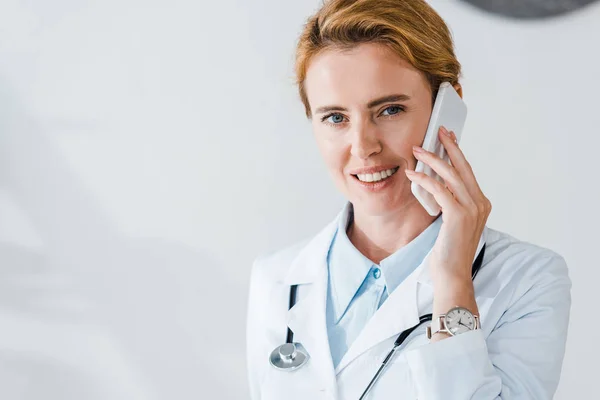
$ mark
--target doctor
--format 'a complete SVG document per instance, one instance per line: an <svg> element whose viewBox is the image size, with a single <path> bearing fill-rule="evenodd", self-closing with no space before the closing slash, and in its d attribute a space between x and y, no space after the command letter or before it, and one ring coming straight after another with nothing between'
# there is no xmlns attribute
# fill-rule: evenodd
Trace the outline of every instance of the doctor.
<svg viewBox="0 0 600 400"><path fill-rule="evenodd" d="M252 400L311 399L453 399L552 399L559 380L569 318L571 285L564 259L550 250L523 242L485 226L491 207L452 133L441 128L439 136L451 159L452 166L417 147L423 140L439 83L449 80L461 95L460 68L446 24L423 0L330 0L308 21L297 45L296 70L301 98L312 124L316 141L335 184L348 200L338 216L315 237L254 261L251 277L247 326L247 362ZM409 187L413 180L434 195L443 212L432 218L413 196ZM441 174L445 185L412 171L419 159ZM425 314L432 314L432 321L419 322ZM480 269L472 280L473 267Z"/></svg>

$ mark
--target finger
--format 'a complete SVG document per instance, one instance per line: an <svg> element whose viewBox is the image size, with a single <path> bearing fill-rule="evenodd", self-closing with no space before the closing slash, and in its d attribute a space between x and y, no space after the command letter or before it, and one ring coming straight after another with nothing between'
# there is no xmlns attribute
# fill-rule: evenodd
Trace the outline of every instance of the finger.
<svg viewBox="0 0 600 400"><path fill-rule="evenodd" d="M466 159L464 154L456 142L456 137L453 132L449 132L444 126L440 127L439 137L449 157L452 164L462 179L472 197L476 198L477 194L481 192L480 188L470 164Z"/></svg>
<svg viewBox="0 0 600 400"><path fill-rule="evenodd" d="M406 168L405 173L409 180L419 185L428 192L433 195L436 201L442 209L442 211L448 211L457 207L459 204L448 189L438 181L423 173L417 172Z"/></svg>
<svg viewBox="0 0 600 400"><path fill-rule="evenodd" d="M491 211L491 203L483 193L469 163L457 143L455 134L452 131L448 132L444 127L440 127L440 138L443 142L444 147L450 158L456 170L461 176L466 187L475 203L480 215L485 215L485 220Z"/></svg>
<svg viewBox="0 0 600 400"><path fill-rule="evenodd" d="M440 175L451 192L461 205L473 205L474 201L457 171L453 167L433 153L427 151L415 145L414 150L414 155L419 160L430 166L434 171Z"/></svg>

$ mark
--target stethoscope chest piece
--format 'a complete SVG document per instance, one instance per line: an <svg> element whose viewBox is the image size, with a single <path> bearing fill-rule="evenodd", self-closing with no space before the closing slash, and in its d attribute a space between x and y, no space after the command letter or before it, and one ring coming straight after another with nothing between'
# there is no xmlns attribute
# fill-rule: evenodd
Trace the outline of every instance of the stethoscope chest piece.
<svg viewBox="0 0 600 400"><path fill-rule="evenodd" d="M289 371L295 370L305 365L309 358L308 354L300 343L285 343L274 349L270 355L269 359L272 366L278 370Z"/></svg>

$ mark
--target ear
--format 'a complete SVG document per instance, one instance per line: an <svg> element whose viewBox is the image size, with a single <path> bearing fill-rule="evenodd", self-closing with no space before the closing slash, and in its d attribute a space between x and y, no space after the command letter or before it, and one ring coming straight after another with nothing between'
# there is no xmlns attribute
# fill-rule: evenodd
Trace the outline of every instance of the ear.
<svg viewBox="0 0 600 400"><path fill-rule="evenodd" d="M463 94L462 87L460 84L461 83L455 83L457 84L453 85L454 88L460 97L463 98Z"/></svg>

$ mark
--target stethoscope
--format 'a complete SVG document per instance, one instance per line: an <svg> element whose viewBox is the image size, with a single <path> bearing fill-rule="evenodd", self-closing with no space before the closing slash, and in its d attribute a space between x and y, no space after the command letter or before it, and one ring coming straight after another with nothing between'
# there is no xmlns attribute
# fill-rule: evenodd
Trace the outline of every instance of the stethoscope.
<svg viewBox="0 0 600 400"><path fill-rule="evenodd" d="M272 366L277 369L283 371L293 371L298 369L305 365L310 357L308 353L301 343L297 343L293 342L293 333L288 326L286 343L281 345L274 349L270 355L269 360ZM364 399L381 375L383 371L393 357L397 350L411 333L424 323L432 320L432 314L426 314L419 317L419 324L407 329L400 334L395 341L393 346L361 396L359 400ZM472 279L474 280L482 265L486 246L484 244L481 249L472 266ZM296 301L297 285L292 285L290 289L289 300L289 310L295 305Z"/></svg>

